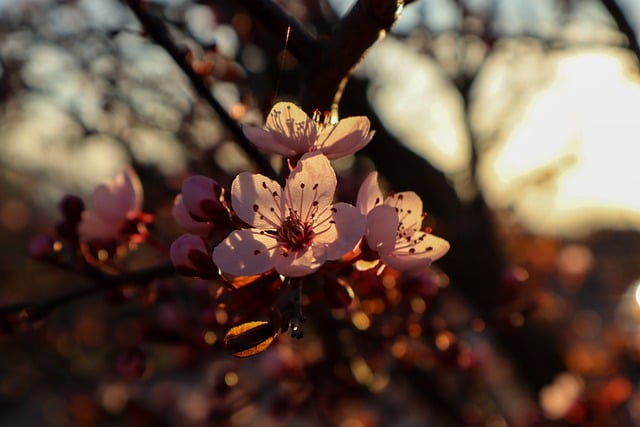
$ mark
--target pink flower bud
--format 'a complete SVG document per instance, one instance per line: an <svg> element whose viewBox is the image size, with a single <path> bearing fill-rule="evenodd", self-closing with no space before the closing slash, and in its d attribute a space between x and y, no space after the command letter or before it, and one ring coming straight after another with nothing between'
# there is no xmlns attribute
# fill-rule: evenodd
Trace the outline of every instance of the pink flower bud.
<svg viewBox="0 0 640 427"><path fill-rule="evenodd" d="M32 238L29 246L29 250L32 257L36 259L41 260L51 259L55 255L54 246L54 240L49 236L45 234L40 234Z"/></svg>
<svg viewBox="0 0 640 427"><path fill-rule="evenodd" d="M172 211L172 215L177 224L185 231L188 233L205 236L211 232L215 226L214 224L210 222L200 221L193 218L186 209L182 195L178 194L175 199Z"/></svg>
<svg viewBox="0 0 640 427"><path fill-rule="evenodd" d="M203 237L189 234L185 234L176 239L172 244L170 248L170 257L178 273L191 277L197 277L210 278L217 276L217 268L212 260L211 253L207 242Z"/></svg>
<svg viewBox="0 0 640 427"><path fill-rule="evenodd" d="M223 188L213 179L203 176L196 175L190 177L183 183L182 190L183 203L192 217L205 221L214 221L228 218L228 213L222 201Z"/></svg>

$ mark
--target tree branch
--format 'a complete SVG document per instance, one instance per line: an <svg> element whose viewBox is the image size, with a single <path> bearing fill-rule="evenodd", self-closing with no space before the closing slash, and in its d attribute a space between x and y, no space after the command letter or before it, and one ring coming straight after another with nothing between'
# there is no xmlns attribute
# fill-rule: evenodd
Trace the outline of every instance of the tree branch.
<svg viewBox="0 0 640 427"><path fill-rule="evenodd" d="M241 149L254 161L261 171L273 179L277 179L277 174L267 159L261 155L245 136L237 122L232 118L212 94L210 89L193 69L186 59L185 51L177 47L170 37L167 29L162 20L148 13L145 2L141 0L127 0L127 3L153 41L165 49L174 61L182 70L189 79L198 94L205 99L218 115L221 120L234 136Z"/></svg>
<svg viewBox="0 0 640 427"><path fill-rule="evenodd" d="M640 45L636 34L631 24L627 18L624 12L616 1L617 0L601 0L601 2L614 20L618 28L627 38L629 42L629 48L640 62Z"/></svg>
<svg viewBox="0 0 640 427"><path fill-rule="evenodd" d="M50 297L44 299L27 301L3 306L0 306L0 320L7 320L9 316L17 314L20 316L20 320L33 321L39 320L47 315L56 308L62 305L88 295L107 290L113 289L126 284L135 284L144 285L155 279L168 276L176 273L172 262L168 262L151 267L132 271L116 275L112 275L104 273L96 269L92 273L94 280L93 286L85 286Z"/></svg>
<svg viewBox="0 0 640 427"><path fill-rule="evenodd" d="M254 18L258 20L275 35L283 39L287 38L287 49L302 63L307 63L311 61L319 48L319 44L316 39L307 32L297 19L283 10L280 6L269 0L238 0L238 2L248 9ZM213 5L216 3L214 0L207 0L202 3Z"/></svg>
<svg viewBox="0 0 640 427"><path fill-rule="evenodd" d="M339 101L341 86L344 86L343 80L348 78L354 66L360 61L367 49L375 43L385 32L389 31L398 16L400 0L359 0L345 17L338 24L328 41L324 43L319 53L306 67L305 90L301 97L301 107L309 113L315 109L330 110L333 104Z"/></svg>

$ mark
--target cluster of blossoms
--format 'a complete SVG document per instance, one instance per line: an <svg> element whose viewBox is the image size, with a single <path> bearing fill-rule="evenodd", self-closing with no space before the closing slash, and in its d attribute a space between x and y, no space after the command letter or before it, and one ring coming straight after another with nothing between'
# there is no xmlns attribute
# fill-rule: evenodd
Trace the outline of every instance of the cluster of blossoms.
<svg viewBox="0 0 640 427"><path fill-rule="evenodd" d="M377 172L370 173L361 185L355 206L343 202L333 203L338 178L329 161L354 153L370 142L374 134L366 117L351 117L332 123L327 116L316 114L311 119L293 103L280 102L273 107L267 118L265 128L246 126L243 130L248 139L265 152L285 156L290 171L283 186L266 176L244 172L236 177L231 186L230 197L226 196L224 189L211 178L195 175L184 182L181 194L176 197L173 213L176 220L188 233L178 238L171 247L171 258L177 270L185 275L207 278L216 277L221 271L223 280L274 273L297 284L302 277L311 275L324 268L335 271L362 261L370 267L387 267L402 271L422 271L448 251L450 243L422 228L424 216L421 199L412 191L393 193L384 198L379 186Z"/></svg>
<svg viewBox="0 0 640 427"><path fill-rule="evenodd" d="M154 220L153 215L142 211L143 199L143 190L139 177L131 167L127 167L119 175L96 186L92 194L90 208L86 207L84 201L78 196L71 194L64 196L58 206L64 218L57 224L56 229L60 239L56 240L47 235L38 235L32 240L30 249L34 257L60 263L78 248L85 263L105 268L127 250L146 240L149 234L146 226ZM65 249L70 253L63 253Z"/></svg>
<svg viewBox="0 0 640 427"><path fill-rule="evenodd" d="M354 294L348 283L357 282L358 273L375 268L379 276L387 266L391 270L418 272L426 269L449 250L449 243L422 228L424 216L421 198L411 191L383 195L378 183L378 172L371 172L361 184L355 205L334 201L338 179L330 161L356 152L370 142L374 135L367 117L350 117L333 123L328 115L315 114L311 119L293 103L281 102L273 107L267 118L265 128L247 126L243 129L247 138L263 151L286 157L288 169L284 185L264 175L243 172L234 179L229 192L208 176L193 176L184 181L181 192L175 199L172 213L175 220L186 233L174 241L170 248L170 256L176 270L182 275L224 283L228 292L218 295L228 309L235 307L234 327L227 332L225 343L238 357L262 352L279 332L291 328L293 337L302 337L302 279L323 288L328 301L351 303ZM91 207L86 209L83 201L75 196L65 196L60 205L64 219L58 226L58 234L64 239L54 244L50 237L34 239L31 250L39 257L60 261L60 247L66 247L83 257L84 264L109 271L119 271L117 261L126 250L148 238L147 225L154 217L142 211L142 185L133 169L127 168L113 180L101 184L93 191ZM251 295L261 295L255 304L236 305L231 294L247 286L252 288Z"/></svg>

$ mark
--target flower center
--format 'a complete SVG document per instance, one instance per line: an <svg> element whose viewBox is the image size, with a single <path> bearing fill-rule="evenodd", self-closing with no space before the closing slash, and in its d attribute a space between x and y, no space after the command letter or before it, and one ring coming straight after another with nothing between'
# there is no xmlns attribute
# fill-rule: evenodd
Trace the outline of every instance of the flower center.
<svg viewBox="0 0 640 427"><path fill-rule="evenodd" d="M319 109L314 109L312 116L312 120L316 123L318 130L322 130L330 126L335 124L334 120L333 120L330 112L328 111L321 112Z"/></svg>
<svg viewBox="0 0 640 427"><path fill-rule="evenodd" d="M290 251L300 251L311 245L315 234L311 225L300 221L300 219L288 216L283 222L281 227L277 231L277 241L279 242L284 256Z"/></svg>

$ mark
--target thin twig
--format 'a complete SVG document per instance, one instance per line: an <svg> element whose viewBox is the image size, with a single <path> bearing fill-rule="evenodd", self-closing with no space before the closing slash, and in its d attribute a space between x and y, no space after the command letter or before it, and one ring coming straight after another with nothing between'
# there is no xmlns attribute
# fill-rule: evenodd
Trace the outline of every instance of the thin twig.
<svg viewBox="0 0 640 427"><path fill-rule="evenodd" d="M26 320L37 320L45 316L54 309L62 305L88 295L107 290L113 289L126 284L136 284L143 285L148 284L151 280L171 275L175 273L174 266L169 262L150 267L131 271L116 275L111 275L95 271L93 284L89 286L85 286L43 299L26 301L8 305L0 306L0 316L5 316L18 313L24 313Z"/></svg>
<svg viewBox="0 0 640 427"><path fill-rule="evenodd" d="M181 49L173 42L163 21L147 12L146 3L140 0L127 0L127 3L153 41L165 49L174 61L184 72L199 95L203 97L214 110L227 128L231 131L242 150L255 162L262 172L275 180L278 175L267 159L261 155L245 136L240 126L228 113L213 95L210 89L193 69L186 59L185 51Z"/></svg>

